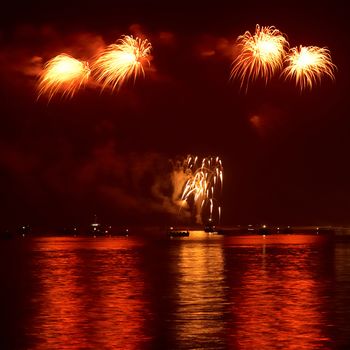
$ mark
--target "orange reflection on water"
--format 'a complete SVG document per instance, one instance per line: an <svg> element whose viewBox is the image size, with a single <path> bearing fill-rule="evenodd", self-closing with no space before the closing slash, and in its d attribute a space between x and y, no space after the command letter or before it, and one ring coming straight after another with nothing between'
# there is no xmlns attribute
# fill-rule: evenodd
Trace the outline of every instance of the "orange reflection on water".
<svg viewBox="0 0 350 350"><path fill-rule="evenodd" d="M279 245L278 236L267 242L275 241L270 245L264 244L259 245L257 241L261 237L253 237L250 243L247 237L245 244L251 243L249 256L246 261L245 272L240 276L239 292L233 294L232 309L234 324L230 338L231 345L241 349L288 349L292 350L307 349L329 349L331 341L326 328L328 316L324 310L326 304L323 281L315 274L314 267L322 265L322 254L318 257L309 244L313 239L309 237L295 237L290 236L289 240L296 245ZM306 244L299 245L301 241ZM255 249L255 255L251 252ZM317 264L314 264L316 258Z"/></svg>
<svg viewBox="0 0 350 350"><path fill-rule="evenodd" d="M138 265L140 261L137 252L137 242L123 238L117 239L68 239L47 238L37 242L38 260L37 277L40 282L40 289L37 296L38 315L34 318L31 331L38 337L35 349L103 349L122 348L128 350L137 349L148 340L144 330L144 320L148 310L148 306L143 297L143 277Z"/></svg>
<svg viewBox="0 0 350 350"><path fill-rule="evenodd" d="M203 239L203 233L197 237L196 234L191 232L191 241L185 241L180 245L178 253L177 272L177 279L175 282L177 299L176 304L177 308L174 319L177 343L179 348L210 348L210 346L217 348L225 342L224 335L224 321L223 317L225 310L224 279L223 271L224 273L223 254L221 244L211 239Z"/></svg>

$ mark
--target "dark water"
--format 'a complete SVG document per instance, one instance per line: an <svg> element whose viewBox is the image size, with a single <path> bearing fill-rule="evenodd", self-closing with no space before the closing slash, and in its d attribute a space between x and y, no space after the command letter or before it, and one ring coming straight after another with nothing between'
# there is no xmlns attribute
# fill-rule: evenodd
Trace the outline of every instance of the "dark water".
<svg viewBox="0 0 350 350"><path fill-rule="evenodd" d="M188 238L158 241L135 238L39 238L0 242L0 349L241 349L350 349L350 243L331 243L320 237L305 236L231 237L210 236L198 232Z"/></svg>

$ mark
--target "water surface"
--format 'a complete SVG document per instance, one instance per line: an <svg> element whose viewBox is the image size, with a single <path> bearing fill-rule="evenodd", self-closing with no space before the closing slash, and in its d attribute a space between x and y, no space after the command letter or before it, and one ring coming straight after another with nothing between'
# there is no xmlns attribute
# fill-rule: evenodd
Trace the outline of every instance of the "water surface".
<svg viewBox="0 0 350 350"><path fill-rule="evenodd" d="M131 237L110 238L66 237L33 238L0 242L0 275L1 281L0 298L0 349L232 349L348 349L350 342L350 244L330 242L323 237L302 235L225 237L192 232L189 238L160 240Z"/></svg>

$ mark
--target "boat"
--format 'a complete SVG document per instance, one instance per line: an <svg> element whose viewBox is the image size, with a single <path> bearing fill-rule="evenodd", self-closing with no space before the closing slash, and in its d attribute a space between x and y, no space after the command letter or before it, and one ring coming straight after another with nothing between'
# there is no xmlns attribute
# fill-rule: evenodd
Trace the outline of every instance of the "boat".
<svg viewBox="0 0 350 350"><path fill-rule="evenodd" d="M204 231L207 233L212 233L217 232L216 228L212 220L213 219L209 219L207 223L206 223L204 227Z"/></svg>
<svg viewBox="0 0 350 350"><path fill-rule="evenodd" d="M184 231L178 230L171 230L171 228L168 232L168 236L171 238L176 237L187 237L189 236L189 232L188 230Z"/></svg>
<svg viewBox="0 0 350 350"><path fill-rule="evenodd" d="M266 235L270 234L270 232L266 225L264 225L258 229L258 234L262 235Z"/></svg>
<svg viewBox="0 0 350 350"><path fill-rule="evenodd" d="M317 227L316 232L317 235L333 235L335 234L335 230L333 228L329 227Z"/></svg>

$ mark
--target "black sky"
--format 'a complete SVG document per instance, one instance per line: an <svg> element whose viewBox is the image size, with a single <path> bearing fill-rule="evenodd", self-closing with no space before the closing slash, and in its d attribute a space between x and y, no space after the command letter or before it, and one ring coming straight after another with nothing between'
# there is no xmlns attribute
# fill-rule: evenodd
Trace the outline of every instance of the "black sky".
<svg viewBox="0 0 350 350"><path fill-rule="evenodd" d="M0 134L1 214L3 223L69 223L89 221L94 213L111 222L146 223L168 222L171 218L152 188L156 181L162 183L164 193L168 190L165 184L169 158L187 154L218 155L222 158L225 170L225 181L223 219L225 223L350 224L350 170L348 156L350 148L349 87L347 10L336 3L317 3L229 2L163 2L76 1L34 2L24 4L13 2L1 13L0 36L0 81L1 123ZM36 79L31 70L34 56L42 57L44 61L64 50L87 59L96 45L113 43L122 33L128 34L139 30L152 41L154 72L144 80L138 80L134 86L129 84L119 94L88 87L71 100L56 100L48 104L43 100L36 101ZM326 79L310 92L300 93L293 85L276 77L267 85L256 83L250 87L247 94L240 92L238 84L229 81L231 57L227 49L244 30L253 31L256 23L275 26L287 35L291 46L302 45L328 46L337 69L335 83Z"/></svg>

